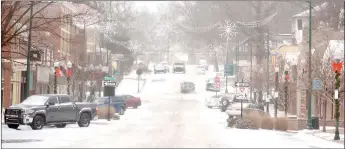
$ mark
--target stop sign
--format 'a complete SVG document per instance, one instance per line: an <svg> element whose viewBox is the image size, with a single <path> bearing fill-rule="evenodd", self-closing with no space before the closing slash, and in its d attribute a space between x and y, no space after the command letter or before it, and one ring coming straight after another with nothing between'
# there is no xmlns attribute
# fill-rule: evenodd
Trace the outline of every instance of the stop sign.
<svg viewBox="0 0 345 149"><path fill-rule="evenodd" d="M216 83L219 83L220 82L220 78L216 76L214 79L215 84Z"/></svg>

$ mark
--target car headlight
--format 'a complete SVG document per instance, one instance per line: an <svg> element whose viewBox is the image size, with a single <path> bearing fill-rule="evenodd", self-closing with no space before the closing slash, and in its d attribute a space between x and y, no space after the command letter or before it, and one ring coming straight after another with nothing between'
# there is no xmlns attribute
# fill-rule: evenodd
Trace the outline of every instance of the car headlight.
<svg viewBox="0 0 345 149"><path fill-rule="evenodd" d="M31 109L25 109L25 114L31 114L35 112L35 110Z"/></svg>

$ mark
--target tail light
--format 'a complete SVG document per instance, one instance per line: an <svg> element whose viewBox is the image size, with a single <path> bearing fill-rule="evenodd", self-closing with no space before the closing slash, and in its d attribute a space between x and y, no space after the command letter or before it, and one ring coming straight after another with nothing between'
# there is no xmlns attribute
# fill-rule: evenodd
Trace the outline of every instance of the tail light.
<svg viewBox="0 0 345 149"><path fill-rule="evenodd" d="M96 113L98 111L98 107L96 107Z"/></svg>

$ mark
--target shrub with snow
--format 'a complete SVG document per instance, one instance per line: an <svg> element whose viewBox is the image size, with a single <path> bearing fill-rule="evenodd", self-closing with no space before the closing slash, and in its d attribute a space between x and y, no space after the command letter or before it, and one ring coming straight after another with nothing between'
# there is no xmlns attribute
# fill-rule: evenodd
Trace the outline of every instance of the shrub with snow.
<svg viewBox="0 0 345 149"><path fill-rule="evenodd" d="M108 106L103 106L105 107L100 107L97 112L98 119L107 119L108 117ZM111 106L109 112L112 117L113 119L115 115L115 108Z"/></svg>
<svg viewBox="0 0 345 149"><path fill-rule="evenodd" d="M261 124L261 127L262 129L273 130L274 126L274 120L270 117L263 117Z"/></svg>
<svg viewBox="0 0 345 149"><path fill-rule="evenodd" d="M275 130L286 131L288 130L288 119L284 117L280 117L274 120L274 126Z"/></svg>

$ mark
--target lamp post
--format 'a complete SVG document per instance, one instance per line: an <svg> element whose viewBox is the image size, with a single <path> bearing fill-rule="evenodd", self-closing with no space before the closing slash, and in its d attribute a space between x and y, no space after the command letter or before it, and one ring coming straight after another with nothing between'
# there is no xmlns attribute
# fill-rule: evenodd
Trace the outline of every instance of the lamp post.
<svg viewBox="0 0 345 149"><path fill-rule="evenodd" d="M278 91L279 76L279 67L276 67L275 70L275 89L276 95L280 96L279 95L278 93L279 89ZM274 117L277 118L277 111L278 109L277 104L278 96L275 100L274 98Z"/></svg>
<svg viewBox="0 0 345 149"><path fill-rule="evenodd" d="M70 92L70 80L71 74L72 64L69 60L67 63L67 69L68 67L67 74L67 93L69 96Z"/></svg>
<svg viewBox="0 0 345 149"><path fill-rule="evenodd" d="M311 130L313 129L311 115L311 108L312 92L312 88L311 90L312 84L312 69L311 65L312 57L311 59L312 53L312 48L311 50L312 44L312 13L312 9L311 0L308 1L309 5L309 47L308 56L309 54L308 61L309 65L308 72L309 83L308 96L308 120L307 125L309 130Z"/></svg>
<svg viewBox="0 0 345 149"><path fill-rule="evenodd" d="M283 79L285 79L284 94L285 95L284 100L284 107L285 117L287 117L288 107L288 85L289 75L288 73L289 67L287 63L284 67L284 72L285 78Z"/></svg>
<svg viewBox="0 0 345 149"><path fill-rule="evenodd" d="M226 65L228 65L228 60L229 62L228 56L229 58L228 54L229 56L228 49L228 43L229 39L237 34L234 30L235 30L236 26L236 24L234 23L229 22L231 21L226 20L224 26L223 24L220 28L223 33L220 34L221 37L225 36L226 38ZM226 77L226 86L225 93L228 93L227 82L228 82L228 78L227 76L229 75L224 76ZM233 64L233 60L232 59L230 63Z"/></svg>
<svg viewBox="0 0 345 149"><path fill-rule="evenodd" d="M54 62L55 73L54 78L54 94L57 94L57 77L60 72L59 64L60 66L59 62Z"/></svg>

